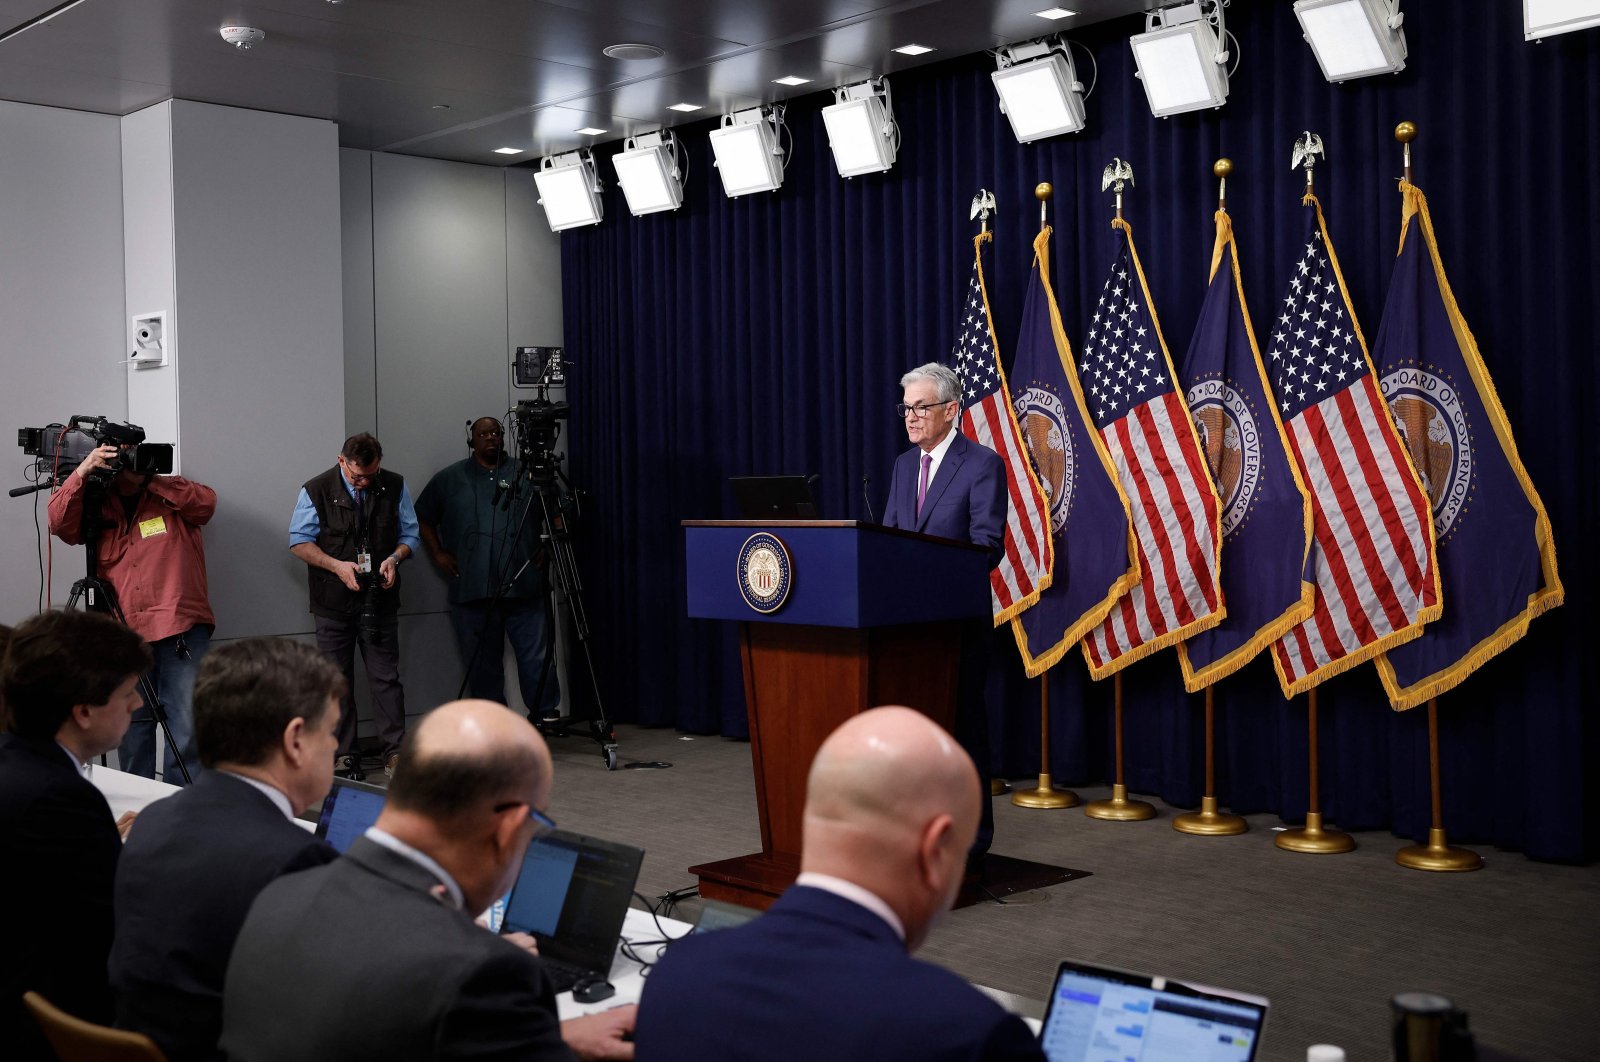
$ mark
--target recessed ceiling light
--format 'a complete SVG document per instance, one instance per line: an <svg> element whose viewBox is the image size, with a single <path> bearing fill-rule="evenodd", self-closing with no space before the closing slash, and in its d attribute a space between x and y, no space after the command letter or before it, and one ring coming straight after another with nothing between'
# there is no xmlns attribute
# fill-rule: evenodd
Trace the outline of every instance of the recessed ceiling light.
<svg viewBox="0 0 1600 1062"><path fill-rule="evenodd" d="M681 102L669 106L668 109L679 112L693 112L702 109L702 105Z"/></svg>
<svg viewBox="0 0 1600 1062"><path fill-rule="evenodd" d="M773 83L793 87L809 83L812 79L801 77L794 75L789 75L775 79Z"/></svg>
<svg viewBox="0 0 1600 1062"><path fill-rule="evenodd" d="M520 149L509 147L502 147L494 149L494 153L506 155L513 155L522 153L524 149Z"/></svg>
<svg viewBox="0 0 1600 1062"><path fill-rule="evenodd" d="M592 136L605 134L609 130L590 126L586 126L575 130L575 134Z"/></svg>
<svg viewBox="0 0 1600 1062"><path fill-rule="evenodd" d="M909 56L919 56L935 50L930 47L912 43L892 49L894 52Z"/></svg>
<svg viewBox="0 0 1600 1062"><path fill-rule="evenodd" d="M451 109L451 105L444 103L439 103L431 106L431 109L438 110L447 110Z"/></svg>
<svg viewBox="0 0 1600 1062"><path fill-rule="evenodd" d="M1033 13L1038 17L1054 21L1072 17L1078 12L1058 7L1052 7Z"/></svg>
<svg viewBox="0 0 1600 1062"><path fill-rule="evenodd" d="M664 49L651 44L635 42L626 42L611 45L602 49L603 54L610 58L627 61L646 61L660 58L665 54Z"/></svg>

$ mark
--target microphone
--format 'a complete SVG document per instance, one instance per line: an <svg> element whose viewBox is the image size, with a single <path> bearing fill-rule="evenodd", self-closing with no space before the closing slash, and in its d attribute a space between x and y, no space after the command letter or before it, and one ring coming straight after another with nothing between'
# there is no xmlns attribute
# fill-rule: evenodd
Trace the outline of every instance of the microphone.
<svg viewBox="0 0 1600 1062"><path fill-rule="evenodd" d="M870 484L870 476L863 473L862 482L863 498L870 522L875 523L877 522L872 508L868 489Z"/></svg>

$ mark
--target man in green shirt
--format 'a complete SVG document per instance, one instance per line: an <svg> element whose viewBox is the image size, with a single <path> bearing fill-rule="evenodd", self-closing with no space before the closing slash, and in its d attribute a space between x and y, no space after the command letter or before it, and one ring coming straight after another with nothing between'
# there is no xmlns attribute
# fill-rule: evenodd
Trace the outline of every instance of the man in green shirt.
<svg viewBox="0 0 1600 1062"><path fill-rule="evenodd" d="M415 503L420 535L435 565L449 580L449 609L464 665L469 668L469 696L506 703L502 647L509 636L517 663L521 695L531 717L555 718L558 713L559 687L549 649L551 638L546 582L539 561L541 510L532 485L520 481L520 464L504 453L502 424L491 416L472 422L468 441L470 456L435 473ZM490 609L496 590L510 580L503 597Z"/></svg>

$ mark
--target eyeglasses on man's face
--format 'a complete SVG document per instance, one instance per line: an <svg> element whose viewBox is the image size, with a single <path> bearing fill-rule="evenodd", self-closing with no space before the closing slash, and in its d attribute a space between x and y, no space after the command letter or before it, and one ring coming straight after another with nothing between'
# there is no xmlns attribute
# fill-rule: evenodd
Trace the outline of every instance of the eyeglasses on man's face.
<svg viewBox="0 0 1600 1062"><path fill-rule="evenodd" d="M897 416L902 419L908 416L913 416L920 419L927 416L933 410L951 404L950 402L934 402L932 403L920 403L913 405L902 403L896 404L895 409Z"/></svg>
<svg viewBox="0 0 1600 1062"><path fill-rule="evenodd" d="M547 814L524 801L512 801L495 805L492 810L496 815L518 807L528 806L530 820L534 824L533 839L537 839L553 832L558 828L556 822Z"/></svg>

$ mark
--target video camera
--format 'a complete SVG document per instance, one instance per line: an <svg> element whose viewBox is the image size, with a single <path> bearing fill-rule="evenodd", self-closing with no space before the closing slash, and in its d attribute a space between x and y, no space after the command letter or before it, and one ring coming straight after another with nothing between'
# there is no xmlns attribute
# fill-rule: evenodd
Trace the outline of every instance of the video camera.
<svg viewBox="0 0 1600 1062"><path fill-rule="evenodd" d="M143 428L130 423L110 421L108 417L77 415L64 424L53 423L42 428L25 427L18 430L18 444L26 455L36 457L37 477L32 489L46 489L58 478L65 479L98 445L118 446L118 455L110 468L96 470L90 481L104 485L121 470L130 470L142 475L169 474L173 468L173 445L169 443L149 443Z"/></svg>

